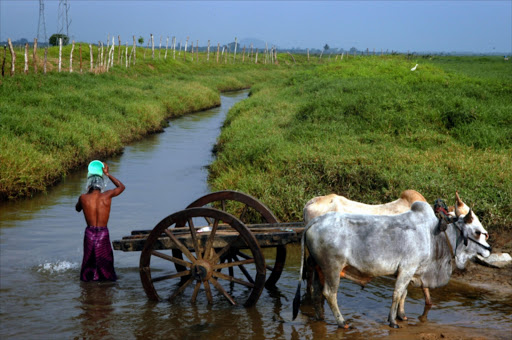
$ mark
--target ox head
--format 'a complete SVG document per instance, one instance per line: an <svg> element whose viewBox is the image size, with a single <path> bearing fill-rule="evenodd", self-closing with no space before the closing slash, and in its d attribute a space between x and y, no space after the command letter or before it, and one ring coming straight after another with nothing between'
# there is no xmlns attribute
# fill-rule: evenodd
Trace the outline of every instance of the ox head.
<svg viewBox="0 0 512 340"><path fill-rule="evenodd" d="M459 231L456 243L456 264L459 269L463 269L468 259L469 259L478 254L484 257L489 257L491 249L487 241L488 237L489 237L487 232L483 227L478 218L468 206L462 201L456 192L456 200L455 213L457 220L453 223Z"/></svg>

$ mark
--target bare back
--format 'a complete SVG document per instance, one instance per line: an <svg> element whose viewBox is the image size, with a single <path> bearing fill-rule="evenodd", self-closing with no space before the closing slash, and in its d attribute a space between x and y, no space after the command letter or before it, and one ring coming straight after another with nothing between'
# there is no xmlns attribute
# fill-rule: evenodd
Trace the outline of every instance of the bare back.
<svg viewBox="0 0 512 340"><path fill-rule="evenodd" d="M80 202L83 210L84 216L88 226L99 226L103 227L107 226L109 218L111 207L112 195L108 192L102 193L98 190L94 190L93 192L80 195Z"/></svg>

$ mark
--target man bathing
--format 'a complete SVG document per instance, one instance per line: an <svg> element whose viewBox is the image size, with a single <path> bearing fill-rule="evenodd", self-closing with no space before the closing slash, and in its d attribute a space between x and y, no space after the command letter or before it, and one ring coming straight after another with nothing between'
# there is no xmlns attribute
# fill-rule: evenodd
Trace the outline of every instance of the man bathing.
<svg viewBox="0 0 512 340"><path fill-rule="evenodd" d="M87 192L79 197L76 207L77 212L83 211L87 226L84 237L84 253L80 276L81 281L92 281L106 280L115 281L117 278L113 264L113 252L110 241L107 225L109 219L112 198L121 194L125 189L125 185L108 172L108 164L97 161L92 161L100 166L92 173L90 165L87 183ZM113 182L116 187L115 189L104 191L106 184L101 173L101 167L104 174Z"/></svg>

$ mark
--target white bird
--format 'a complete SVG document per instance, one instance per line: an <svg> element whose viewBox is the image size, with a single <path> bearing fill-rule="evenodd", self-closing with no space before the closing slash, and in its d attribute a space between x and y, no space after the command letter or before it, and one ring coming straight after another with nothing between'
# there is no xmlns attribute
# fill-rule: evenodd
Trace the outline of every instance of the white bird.
<svg viewBox="0 0 512 340"><path fill-rule="evenodd" d="M411 67L411 71L415 71L418 65L417 63L412 69Z"/></svg>

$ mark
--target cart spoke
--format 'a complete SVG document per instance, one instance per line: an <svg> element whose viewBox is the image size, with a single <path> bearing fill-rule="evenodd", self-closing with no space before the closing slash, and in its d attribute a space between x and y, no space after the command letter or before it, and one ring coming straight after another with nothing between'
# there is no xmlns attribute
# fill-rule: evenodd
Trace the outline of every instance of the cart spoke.
<svg viewBox="0 0 512 340"><path fill-rule="evenodd" d="M220 257L229 250L236 242L240 240L240 238L241 238L240 233L236 238L220 250L211 260L212 263L214 263L218 261Z"/></svg>
<svg viewBox="0 0 512 340"><path fill-rule="evenodd" d="M217 229L219 223L219 219L215 219L213 224L212 229L206 243L205 247L204 258L207 259L208 259L215 255L213 255L210 250L211 250L213 245L214 239Z"/></svg>
<svg viewBox="0 0 512 340"><path fill-rule="evenodd" d="M246 254L240 251L239 252L238 250L237 255L246 259L253 259L253 258ZM267 270L273 271L274 269L274 267L269 265L265 265Z"/></svg>
<svg viewBox="0 0 512 340"><path fill-rule="evenodd" d="M225 296L228 301L233 305L236 305L236 303L232 297L228 294L217 280L212 277L209 280L216 289Z"/></svg>
<svg viewBox="0 0 512 340"><path fill-rule="evenodd" d="M234 273L232 265L231 267L232 259L233 258L229 257L227 262L228 262L227 264L229 265L228 270L229 277L230 276L234 276Z"/></svg>
<svg viewBox="0 0 512 340"><path fill-rule="evenodd" d="M187 247L182 244L174 235L169 229L165 229L164 231L167 236L171 239L171 241L175 243L175 244L185 255L186 256L194 263L196 258L191 254Z"/></svg>
<svg viewBox="0 0 512 340"><path fill-rule="evenodd" d="M209 304L213 304L213 300L210 286L208 282L209 281L204 281L204 285L207 298Z"/></svg>
<svg viewBox="0 0 512 340"><path fill-rule="evenodd" d="M236 283L252 288L254 287L254 284L236 278L219 272L214 271L213 274L213 276L217 277L217 278L226 280L232 282Z"/></svg>
<svg viewBox="0 0 512 340"><path fill-rule="evenodd" d="M246 213L248 209L248 205L246 203L246 206L245 204L241 214L240 215L239 219L243 222L245 223L244 218Z"/></svg>
<svg viewBox="0 0 512 340"><path fill-rule="evenodd" d="M247 270L244 265L239 265L239 268L245 276L249 281L250 282L254 284L254 280L253 279ZM239 261L238 257L235 254L234 259L237 261Z"/></svg>
<svg viewBox="0 0 512 340"><path fill-rule="evenodd" d="M190 274L190 270L186 270L186 271L179 272L174 274L157 277L153 279L151 279L151 282L157 282L165 280L168 280L176 278L185 276Z"/></svg>
<svg viewBox="0 0 512 340"><path fill-rule="evenodd" d="M221 209L222 211L226 211L226 204L225 200L221 200Z"/></svg>
<svg viewBox="0 0 512 340"><path fill-rule="evenodd" d="M228 263L221 263L213 266L213 269L224 268L232 267L247 264L253 263L255 262L253 258L245 260L231 262L231 258Z"/></svg>
<svg viewBox="0 0 512 340"><path fill-rule="evenodd" d="M194 289L191 299L191 303L195 303L196 301L196 300L200 286L201 286L201 281L198 281L195 286Z"/></svg>
<svg viewBox="0 0 512 340"><path fill-rule="evenodd" d="M172 302L176 296L182 293L188 285L194 281L194 279L195 278L191 277L182 285L169 297L169 301L171 301Z"/></svg>
<svg viewBox="0 0 512 340"><path fill-rule="evenodd" d="M197 232L195 229L193 221L190 217L188 220L188 222L192 239L194 248L196 255L197 259L201 260L202 258L201 249L200 251L199 243L197 237Z"/></svg>
<svg viewBox="0 0 512 340"><path fill-rule="evenodd" d="M165 254L155 250L152 250L151 253L153 255L161 258L175 263L189 268L192 266L192 263L186 261L169 255Z"/></svg>

